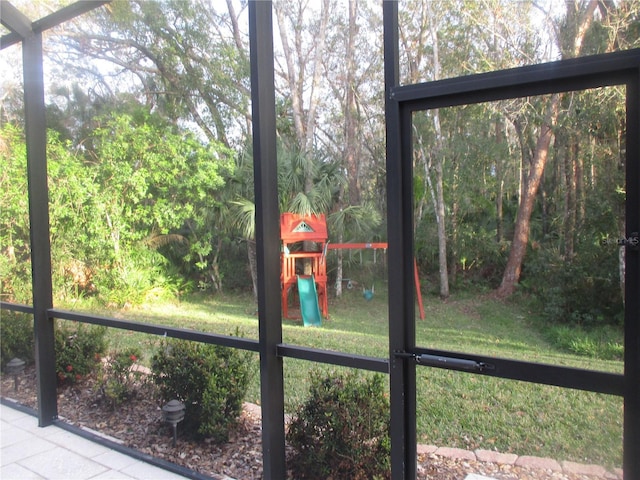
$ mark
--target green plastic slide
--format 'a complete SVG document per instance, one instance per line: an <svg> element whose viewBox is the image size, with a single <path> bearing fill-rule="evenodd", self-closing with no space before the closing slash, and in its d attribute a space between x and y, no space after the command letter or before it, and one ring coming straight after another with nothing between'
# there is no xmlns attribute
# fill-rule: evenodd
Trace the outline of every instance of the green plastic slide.
<svg viewBox="0 0 640 480"><path fill-rule="evenodd" d="M297 281L300 304L300 309L304 326L321 326L321 322L322 322L317 293L314 276L303 276L297 275Z"/></svg>

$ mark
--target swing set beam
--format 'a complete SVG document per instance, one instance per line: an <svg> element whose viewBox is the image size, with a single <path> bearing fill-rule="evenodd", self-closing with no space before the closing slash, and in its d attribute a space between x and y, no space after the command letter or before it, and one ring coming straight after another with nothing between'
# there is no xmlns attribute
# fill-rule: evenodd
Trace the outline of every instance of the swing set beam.
<svg viewBox="0 0 640 480"><path fill-rule="evenodd" d="M387 249L388 245L387 243L336 243L334 244L330 243L326 246L328 250L341 249Z"/></svg>
<svg viewBox="0 0 640 480"><path fill-rule="evenodd" d="M327 250L348 249L387 249L388 244L384 242L377 243L328 243L326 246ZM419 278L417 266L417 262L414 257L414 279L420 315L420 319L424 321L425 317L424 308L422 298Z"/></svg>

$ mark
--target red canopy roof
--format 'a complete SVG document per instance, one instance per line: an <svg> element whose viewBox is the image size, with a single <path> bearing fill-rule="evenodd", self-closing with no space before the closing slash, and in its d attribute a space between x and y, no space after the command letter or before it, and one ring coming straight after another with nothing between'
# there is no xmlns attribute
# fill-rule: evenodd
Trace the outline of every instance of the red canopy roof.
<svg viewBox="0 0 640 480"><path fill-rule="evenodd" d="M281 238L284 243L293 243L303 241L326 242L328 238L325 215L323 214L319 215L303 216L292 213L282 213L280 220L280 224Z"/></svg>

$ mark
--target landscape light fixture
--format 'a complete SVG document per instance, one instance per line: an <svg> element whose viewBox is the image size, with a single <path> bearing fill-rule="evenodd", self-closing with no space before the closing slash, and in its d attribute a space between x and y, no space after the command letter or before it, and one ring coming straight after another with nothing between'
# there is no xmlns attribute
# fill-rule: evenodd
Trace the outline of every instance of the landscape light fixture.
<svg viewBox="0 0 640 480"><path fill-rule="evenodd" d="M14 376L14 392L18 390L19 379L19 375L24 371L25 367L25 361L18 358L14 358L7 363L6 368L7 373Z"/></svg>
<svg viewBox="0 0 640 480"><path fill-rule="evenodd" d="M176 445L177 437L177 424L184 419L185 415L185 406L182 402L174 399L165 404L162 408L164 419L165 422L171 424L173 432L173 447L177 446Z"/></svg>

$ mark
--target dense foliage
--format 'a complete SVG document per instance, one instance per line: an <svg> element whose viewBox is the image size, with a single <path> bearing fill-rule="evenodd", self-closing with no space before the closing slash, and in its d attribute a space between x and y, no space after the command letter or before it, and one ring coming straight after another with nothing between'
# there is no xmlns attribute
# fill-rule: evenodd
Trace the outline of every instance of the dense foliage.
<svg viewBox="0 0 640 480"><path fill-rule="evenodd" d="M2 193L0 197L0 246L2 253L0 257L0 290L3 299L11 299L26 303L31 299L31 278L30 247L26 167L26 148L23 136L19 128L5 123L0 128L0 189Z"/></svg>
<svg viewBox="0 0 640 480"><path fill-rule="evenodd" d="M159 386L162 397L165 401L176 399L185 404L185 417L180 426L188 436L207 437L216 442L226 442L231 429L235 426L240 415L252 371L249 354L230 348L180 340L167 340L162 343L152 359L152 370L155 383Z"/></svg>
<svg viewBox="0 0 640 480"><path fill-rule="evenodd" d="M34 342L33 317L27 314L14 312L3 312L0 316L0 362L2 369L6 368L7 363L14 358L18 358L24 361L28 364L34 359Z"/></svg>
<svg viewBox="0 0 640 480"><path fill-rule="evenodd" d="M308 398L298 409L289 426L286 437L294 452L289 462L294 478L309 479L343 478L358 479L387 478L390 473L389 405L384 393L384 384L381 376L377 375L364 379L352 374L321 374L317 372L312 375Z"/></svg>
<svg viewBox="0 0 640 480"><path fill-rule="evenodd" d="M134 347L128 347L121 350L115 349L110 350L107 356L103 359L101 367L98 373L98 387L105 400L113 407L115 407L132 398L141 385L146 383L146 375L143 375L140 370L136 368L141 356L140 348Z"/></svg>
<svg viewBox="0 0 640 480"><path fill-rule="evenodd" d="M107 348L108 342L106 335L106 328L76 324L61 321L56 324L55 333L56 376L59 384L72 384L85 377L94 373L100 369L102 357ZM0 350L1 362L3 369L11 359L18 358L29 364L34 360L34 344L35 340L32 315L4 311L0 317Z"/></svg>
<svg viewBox="0 0 640 480"><path fill-rule="evenodd" d="M84 324L69 324L65 322L60 322L55 331L56 373L59 384L72 384L93 373L99 368L103 355L107 349L106 327L94 326L88 326Z"/></svg>
<svg viewBox="0 0 640 480"><path fill-rule="evenodd" d="M228 149L214 143L204 146L190 134L179 132L156 117L138 111L134 114L115 114L104 117L89 139L93 149L75 149L51 130L48 134L48 149L52 260L58 298L65 299L96 295L103 303L119 306L139 303L159 295L176 296L192 278L211 270L211 246L217 233L213 225L207 222L206 211L216 205L216 192L224 183L223 174L232 168ZM26 158L23 138L16 127L5 124L0 135L8 148L0 157L0 166L4 172L1 216L3 254L1 265L4 298L28 302L30 282L28 212L26 205ZM178 256L162 256L162 248L171 243L182 245Z"/></svg>

